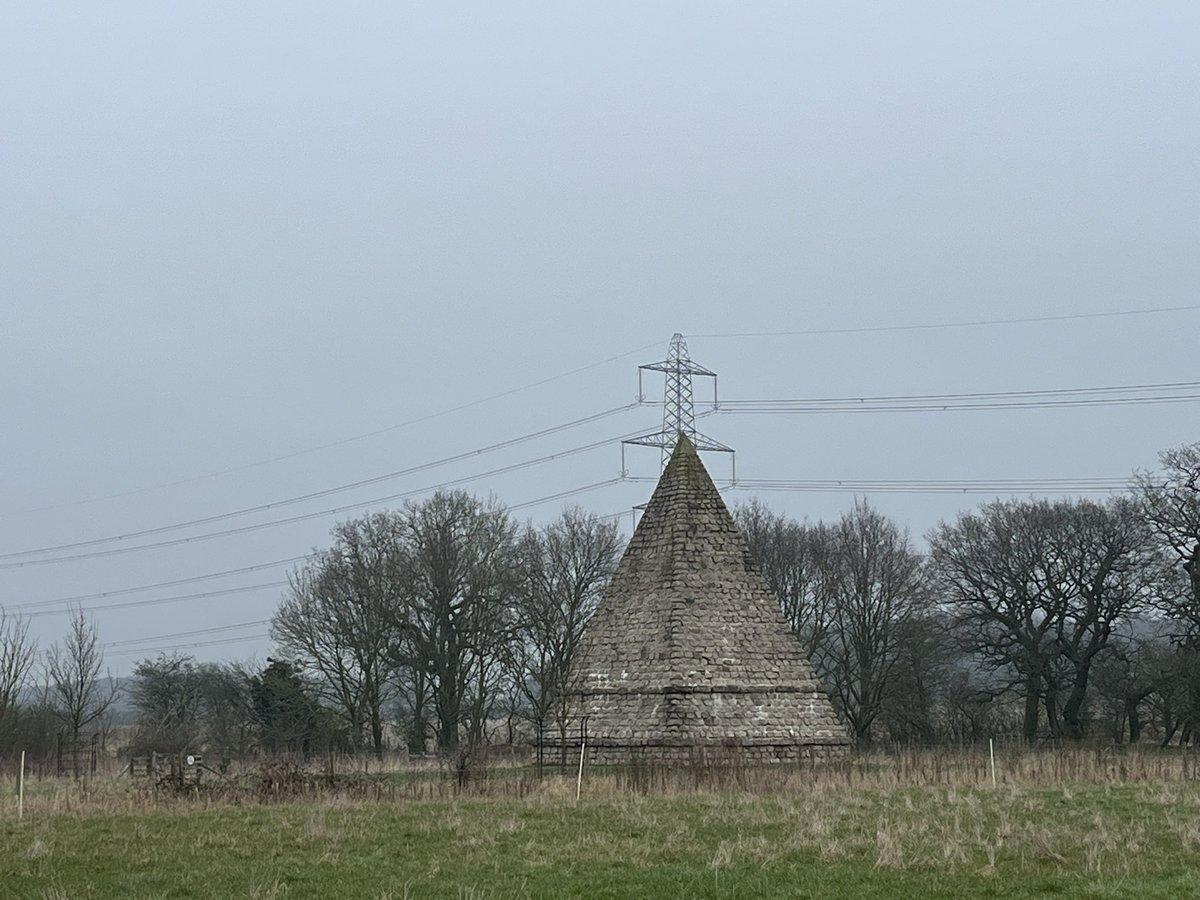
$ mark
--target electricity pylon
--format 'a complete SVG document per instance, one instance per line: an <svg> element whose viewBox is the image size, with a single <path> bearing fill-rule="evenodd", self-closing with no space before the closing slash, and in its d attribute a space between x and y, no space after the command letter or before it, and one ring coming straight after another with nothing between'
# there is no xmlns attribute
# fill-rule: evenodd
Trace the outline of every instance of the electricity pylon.
<svg viewBox="0 0 1200 900"><path fill-rule="evenodd" d="M643 402L642 377L644 370L662 372L666 375L663 406L663 425L660 431L625 440L621 444L661 447L661 467L665 467L680 435L686 435L698 451L730 452L732 461L734 449L696 431L692 379L694 375L713 378L713 408L717 407L716 373L693 362L690 358L686 342L682 334L676 332L671 340L666 360L638 366L639 387L638 399ZM622 474L625 474L624 451L622 446ZM736 467L732 470L736 481Z"/></svg>

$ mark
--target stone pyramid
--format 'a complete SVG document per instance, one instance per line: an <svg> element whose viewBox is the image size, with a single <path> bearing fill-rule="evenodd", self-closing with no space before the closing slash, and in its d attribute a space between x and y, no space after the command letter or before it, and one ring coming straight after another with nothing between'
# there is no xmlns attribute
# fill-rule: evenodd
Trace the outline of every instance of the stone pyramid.
<svg viewBox="0 0 1200 900"><path fill-rule="evenodd" d="M738 752L753 761L820 758L845 752L849 741L776 601L752 561L751 552L689 439L681 436L595 614L586 628L573 669L574 694L567 729L573 746L578 747L582 716L586 716L588 756L593 762L621 762L636 754L660 758L682 758L706 747L739 748Z"/></svg>

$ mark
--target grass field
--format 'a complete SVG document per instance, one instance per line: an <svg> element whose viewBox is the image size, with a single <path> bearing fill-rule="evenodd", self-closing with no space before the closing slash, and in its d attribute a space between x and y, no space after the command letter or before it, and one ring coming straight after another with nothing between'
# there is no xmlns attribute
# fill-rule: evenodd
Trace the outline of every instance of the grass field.
<svg viewBox="0 0 1200 900"><path fill-rule="evenodd" d="M596 778L576 804L573 781L546 781L517 794L511 787L493 795L381 800L335 794L285 802L155 799L130 793L127 781L73 800L71 785L35 784L24 822L15 821L6 797L0 822L0 898L222 898L823 897L1200 897L1200 782L1190 780L1041 785L1034 784L898 786L830 780L784 780L767 790L701 789L639 793L611 778Z"/></svg>

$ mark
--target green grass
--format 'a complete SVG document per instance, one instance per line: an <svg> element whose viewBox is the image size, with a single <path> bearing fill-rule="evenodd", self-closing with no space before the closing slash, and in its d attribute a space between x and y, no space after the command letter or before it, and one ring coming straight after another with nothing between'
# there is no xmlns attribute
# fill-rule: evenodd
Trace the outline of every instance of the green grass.
<svg viewBox="0 0 1200 900"><path fill-rule="evenodd" d="M940 787L870 790L822 786L779 794L677 794L638 796L606 791L575 804L571 786L550 783L530 797L450 799L387 803L331 798L274 805L216 805L134 802L34 809L24 822L13 821L6 800L0 824L0 898L257 898L786 897L904 897L933 898L1041 896L1171 898L1200 896L1200 785L1193 783L989 789Z"/></svg>

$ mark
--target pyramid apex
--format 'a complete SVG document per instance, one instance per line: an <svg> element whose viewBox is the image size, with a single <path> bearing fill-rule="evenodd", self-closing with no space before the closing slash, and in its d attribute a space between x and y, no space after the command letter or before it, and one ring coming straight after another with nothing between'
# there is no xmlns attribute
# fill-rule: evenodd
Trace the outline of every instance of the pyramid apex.
<svg viewBox="0 0 1200 900"><path fill-rule="evenodd" d="M676 456L685 455L698 456L695 445L686 433L680 432L677 437L676 443L671 456L673 460Z"/></svg>
<svg viewBox="0 0 1200 900"><path fill-rule="evenodd" d="M669 459L659 479L657 491L669 485L674 489L685 489L690 494L702 494L706 499L719 501L719 493L698 453L695 443L687 434L680 433Z"/></svg>

